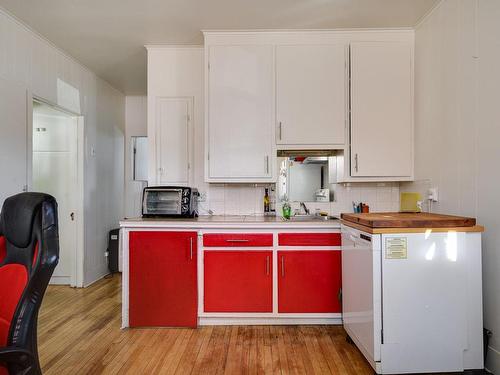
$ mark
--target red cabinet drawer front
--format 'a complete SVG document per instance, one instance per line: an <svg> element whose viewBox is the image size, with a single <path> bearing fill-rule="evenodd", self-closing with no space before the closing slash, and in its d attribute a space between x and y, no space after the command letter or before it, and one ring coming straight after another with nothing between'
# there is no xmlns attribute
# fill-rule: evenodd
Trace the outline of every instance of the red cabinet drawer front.
<svg viewBox="0 0 500 375"><path fill-rule="evenodd" d="M222 251L204 251L204 312L272 312L273 297L272 292L272 251L231 251L226 250Z"/></svg>
<svg viewBox="0 0 500 375"><path fill-rule="evenodd" d="M182 232L138 231L129 234L129 323L131 327L162 326L197 327L197 232Z"/></svg>
<svg viewBox="0 0 500 375"><path fill-rule="evenodd" d="M216 233L212 234L203 234L203 243L205 247L269 247L273 246L273 234L269 233L260 234L242 233L227 233L221 234Z"/></svg>
<svg viewBox="0 0 500 375"><path fill-rule="evenodd" d="M278 312L283 313L341 313L341 307L339 296L341 285L341 251L310 251L278 251L278 268Z"/></svg>
<svg viewBox="0 0 500 375"><path fill-rule="evenodd" d="M278 233L278 244L281 246L341 246L341 233Z"/></svg>

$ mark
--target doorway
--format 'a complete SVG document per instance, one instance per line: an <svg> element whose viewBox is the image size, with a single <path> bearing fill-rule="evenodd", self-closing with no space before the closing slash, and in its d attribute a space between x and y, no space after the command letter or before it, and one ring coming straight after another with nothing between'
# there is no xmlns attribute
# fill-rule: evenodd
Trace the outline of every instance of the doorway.
<svg viewBox="0 0 500 375"><path fill-rule="evenodd" d="M51 284L78 286L77 278L78 262L77 256L81 238L79 231L79 225L82 219L80 214L83 203L83 197L81 193L81 183L79 145L79 116L64 111L59 108L34 99L32 106L32 167L31 190L50 194L56 198L58 205L59 237L59 245L60 249L59 262L50 281Z"/></svg>

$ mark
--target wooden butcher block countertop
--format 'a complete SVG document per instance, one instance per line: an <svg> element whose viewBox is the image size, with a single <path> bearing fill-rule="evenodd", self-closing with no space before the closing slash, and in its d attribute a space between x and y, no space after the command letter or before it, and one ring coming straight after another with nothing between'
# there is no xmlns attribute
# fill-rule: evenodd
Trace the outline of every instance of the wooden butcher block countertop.
<svg viewBox="0 0 500 375"><path fill-rule="evenodd" d="M373 233L421 232L431 229L435 231L450 231L483 232L484 228L476 224L476 219L474 218L428 213L406 213L389 212L385 213L345 213L341 215L344 224Z"/></svg>

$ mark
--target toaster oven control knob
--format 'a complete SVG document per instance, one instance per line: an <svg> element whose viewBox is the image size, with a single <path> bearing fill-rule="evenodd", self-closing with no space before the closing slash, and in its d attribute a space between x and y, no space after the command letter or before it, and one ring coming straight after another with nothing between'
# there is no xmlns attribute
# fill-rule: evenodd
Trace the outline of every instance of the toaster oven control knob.
<svg viewBox="0 0 500 375"><path fill-rule="evenodd" d="M188 205L182 205L182 210L183 212L187 212L188 210Z"/></svg>
<svg viewBox="0 0 500 375"><path fill-rule="evenodd" d="M187 191L189 190L183 190L183 193L182 193L184 197L187 197L189 192Z"/></svg>
<svg viewBox="0 0 500 375"><path fill-rule="evenodd" d="M186 197L184 198L183 199L183 203L186 204L188 203L188 198Z"/></svg>

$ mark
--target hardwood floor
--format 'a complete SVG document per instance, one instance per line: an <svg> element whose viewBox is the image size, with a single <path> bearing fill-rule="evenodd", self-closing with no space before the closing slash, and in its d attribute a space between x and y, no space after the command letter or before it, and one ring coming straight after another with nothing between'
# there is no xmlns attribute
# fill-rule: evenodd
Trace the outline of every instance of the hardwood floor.
<svg viewBox="0 0 500 375"><path fill-rule="evenodd" d="M341 326L226 326L204 327L197 329L138 329L120 330L120 278L116 276L111 279L104 279L85 289L74 289L62 286L50 286L45 296L39 318L39 354L44 374L345 374L360 375L374 373L356 347L347 343Z"/></svg>

